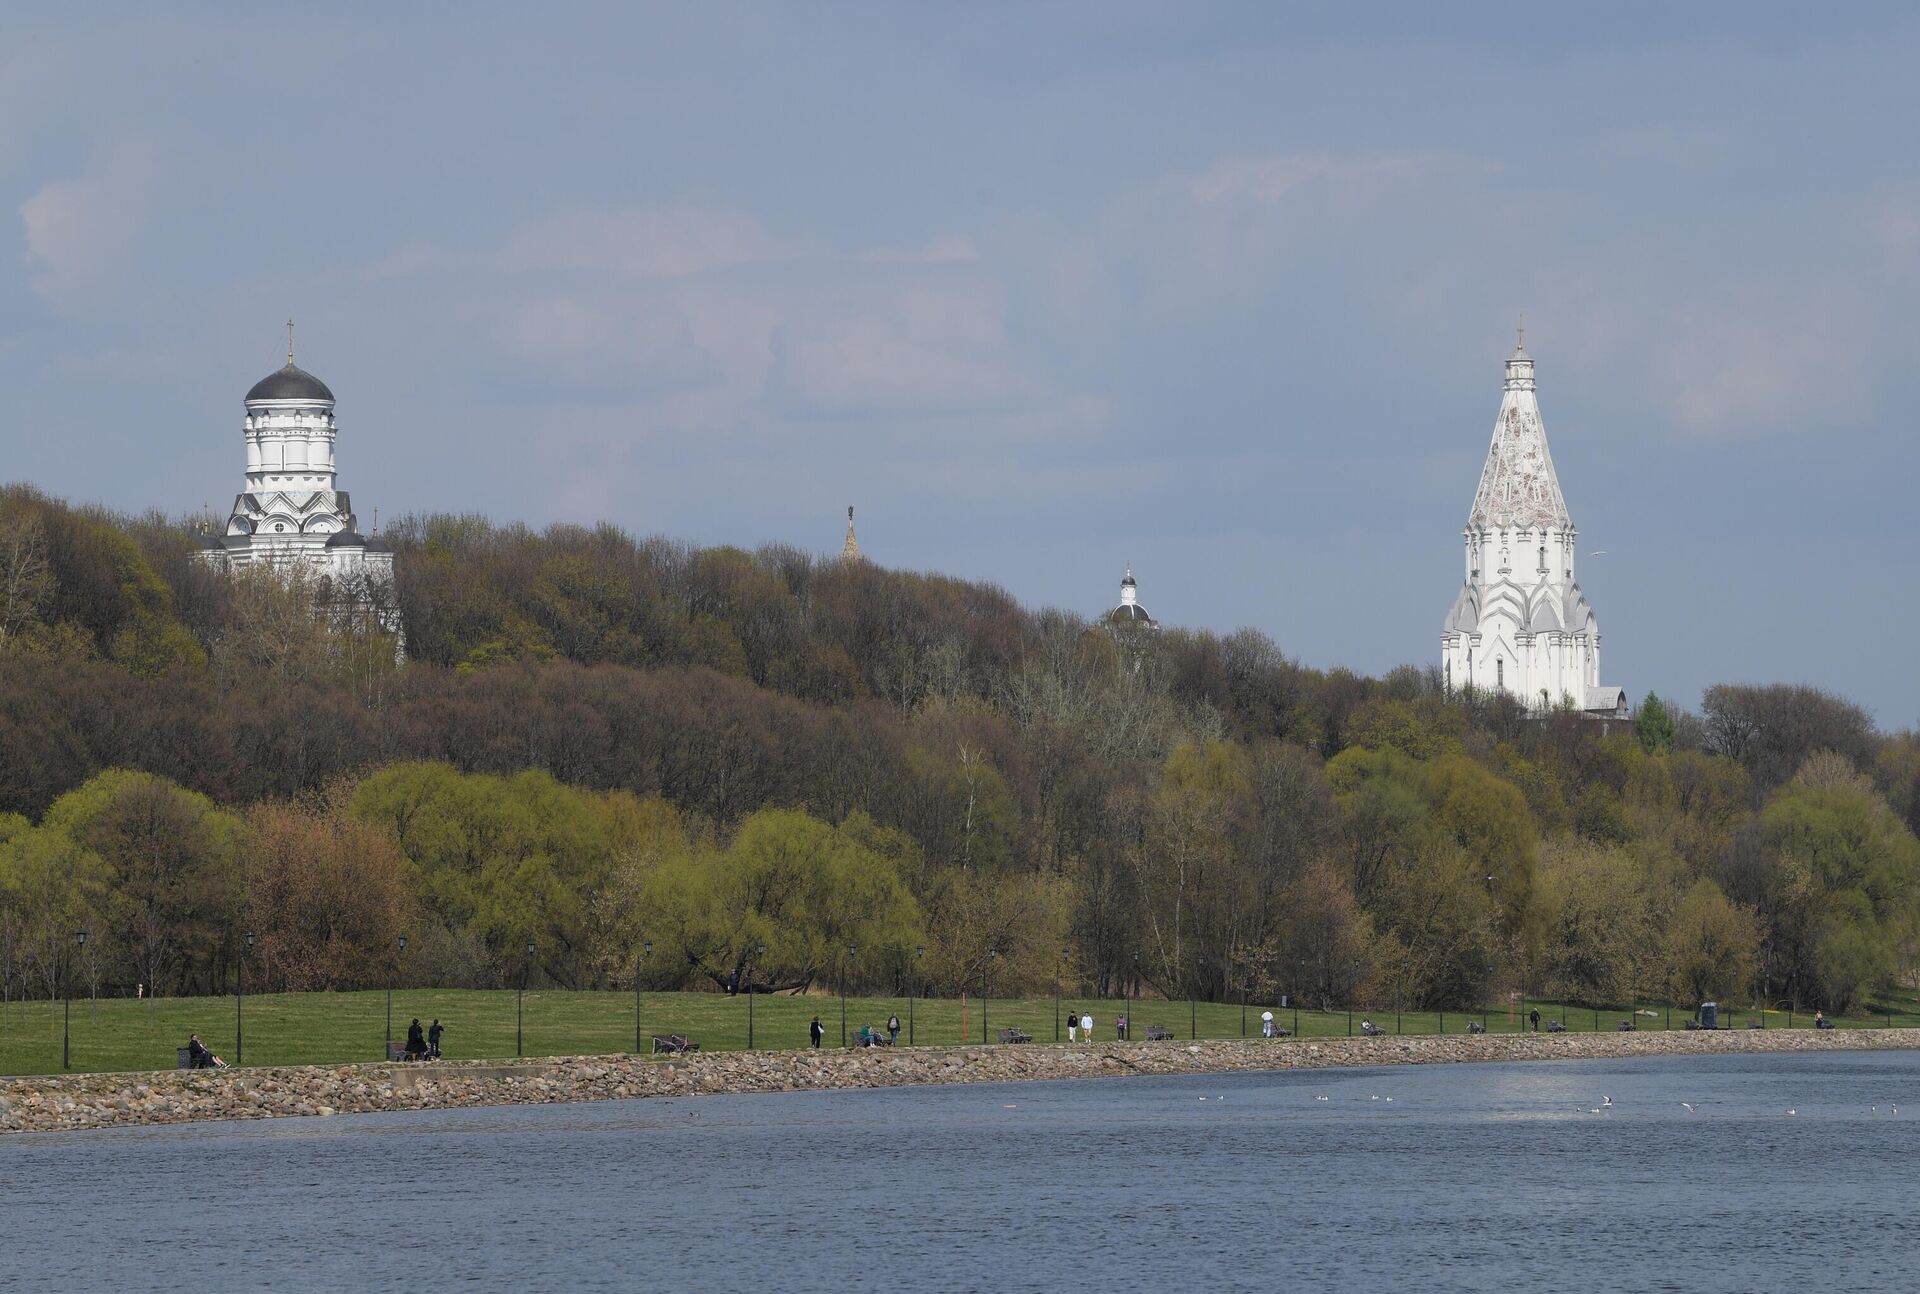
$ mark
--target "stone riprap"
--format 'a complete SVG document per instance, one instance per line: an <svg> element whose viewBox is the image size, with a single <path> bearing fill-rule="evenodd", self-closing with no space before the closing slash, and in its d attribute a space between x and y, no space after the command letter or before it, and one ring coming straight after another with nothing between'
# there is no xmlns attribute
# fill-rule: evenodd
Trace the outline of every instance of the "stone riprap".
<svg viewBox="0 0 1920 1294"><path fill-rule="evenodd" d="M802 1051L719 1052L667 1058L567 1057L534 1061L326 1066L46 1076L0 1080L0 1132L39 1132L182 1122L729 1093L1387 1065L1775 1052L1849 1051L1920 1047L1920 1029L1839 1030L1775 1029L1582 1034L1417 1036L1315 1040L1163 1042Z"/></svg>

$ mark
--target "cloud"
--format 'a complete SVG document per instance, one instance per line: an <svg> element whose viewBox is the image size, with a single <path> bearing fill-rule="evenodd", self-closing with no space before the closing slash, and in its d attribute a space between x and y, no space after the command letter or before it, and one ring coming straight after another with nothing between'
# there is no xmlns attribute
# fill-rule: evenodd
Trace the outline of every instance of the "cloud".
<svg viewBox="0 0 1920 1294"><path fill-rule="evenodd" d="M49 182L21 204L18 211L24 230L27 260L34 290L54 307L70 311L95 298L120 291L117 275L133 256L152 211L159 171L151 141L128 139L98 155L81 176Z"/></svg>

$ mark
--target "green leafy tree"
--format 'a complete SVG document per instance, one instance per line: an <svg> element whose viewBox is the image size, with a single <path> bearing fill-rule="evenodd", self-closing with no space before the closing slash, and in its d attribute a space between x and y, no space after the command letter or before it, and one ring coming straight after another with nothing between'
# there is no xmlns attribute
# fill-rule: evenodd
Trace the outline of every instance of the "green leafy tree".
<svg viewBox="0 0 1920 1294"><path fill-rule="evenodd" d="M1675 735L1675 725L1673 717L1667 706L1656 694L1648 692L1635 712L1633 723L1635 735L1641 746L1651 754L1672 749Z"/></svg>

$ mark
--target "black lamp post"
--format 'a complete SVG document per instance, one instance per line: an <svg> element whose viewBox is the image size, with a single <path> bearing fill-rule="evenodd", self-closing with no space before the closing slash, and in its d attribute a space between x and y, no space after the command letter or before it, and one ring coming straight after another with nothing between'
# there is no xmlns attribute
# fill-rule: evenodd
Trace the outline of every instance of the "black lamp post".
<svg viewBox="0 0 1920 1294"><path fill-rule="evenodd" d="M399 951L390 961L386 997L386 1016L385 1037L383 1041L383 1060L390 1058L392 1035L392 1005L394 981L399 953L403 953L407 942L405 934L397 937L397 947Z"/></svg>
<svg viewBox="0 0 1920 1294"><path fill-rule="evenodd" d="M243 935L244 942L239 955L239 962L236 980L236 1033L235 1066L243 1065L243 1008L245 959L247 950L251 948L255 941L255 932L248 930Z"/></svg>
<svg viewBox="0 0 1920 1294"><path fill-rule="evenodd" d="M748 999L748 1033L747 1044L750 1051L754 1049L754 992L752 978L752 961L749 960L746 967L745 986ZM764 956L767 947L763 944L756 944L755 956Z"/></svg>
<svg viewBox="0 0 1920 1294"><path fill-rule="evenodd" d="M991 991L991 977L993 964L998 955L996 947L988 950L987 960L983 968L983 995L981 1007L982 1029L982 1041L984 1045L988 1040L988 1019Z"/></svg>
<svg viewBox="0 0 1920 1294"><path fill-rule="evenodd" d="M909 1045L914 1046L914 998L921 987L922 971L921 969L925 951L924 946L917 946L915 952L915 965L913 991L909 995Z"/></svg>
<svg viewBox="0 0 1920 1294"><path fill-rule="evenodd" d="M71 956L67 960L67 971L65 977L65 1004L63 1018L63 1069L70 1069L70 1021L71 999ZM83 951L88 935L85 930L75 932L75 945Z"/></svg>
<svg viewBox="0 0 1920 1294"><path fill-rule="evenodd" d="M857 951L857 945L850 944L847 948L846 955L843 959L840 977L841 1017L841 1045L844 1049L847 1045L846 1012L846 986L847 964Z"/></svg>
<svg viewBox="0 0 1920 1294"><path fill-rule="evenodd" d="M516 1058L523 1055L524 1034L523 1030L524 1016L524 996L532 958L535 952L535 943L530 937L526 946L526 957L523 963L523 970L516 1001Z"/></svg>
<svg viewBox="0 0 1920 1294"><path fill-rule="evenodd" d="M1054 1024L1055 1028L1055 1042L1059 1043L1061 1030L1060 1023L1064 972L1069 956L1069 949L1062 948L1061 969L1056 979L1056 1004Z"/></svg>
<svg viewBox="0 0 1920 1294"><path fill-rule="evenodd" d="M1125 1026L1123 1040L1130 1041L1134 1023L1131 996L1138 978L1139 956L1137 951L1131 954L1132 974L1124 989Z"/></svg>
<svg viewBox="0 0 1920 1294"><path fill-rule="evenodd" d="M646 959L651 955L652 945L650 940L643 941L641 958L636 967L634 1012L635 1028L634 1055L643 1054L641 1023L641 1004L643 969Z"/></svg>

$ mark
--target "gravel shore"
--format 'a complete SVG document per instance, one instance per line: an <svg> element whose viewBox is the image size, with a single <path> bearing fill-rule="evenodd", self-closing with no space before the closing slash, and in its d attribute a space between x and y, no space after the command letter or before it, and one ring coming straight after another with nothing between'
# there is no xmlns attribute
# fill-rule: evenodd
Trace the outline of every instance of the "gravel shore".
<svg viewBox="0 0 1920 1294"><path fill-rule="evenodd" d="M1162 1042L803 1051L719 1052L672 1058L566 1057L534 1061L326 1066L26 1077L0 1080L0 1132L39 1132L203 1121L729 1093L1360 1066L1742 1053L1850 1051L1920 1047L1920 1029L1815 1031L1775 1029L1707 1032L1419 1036L1317 1040Z"/></svg>

